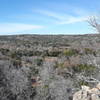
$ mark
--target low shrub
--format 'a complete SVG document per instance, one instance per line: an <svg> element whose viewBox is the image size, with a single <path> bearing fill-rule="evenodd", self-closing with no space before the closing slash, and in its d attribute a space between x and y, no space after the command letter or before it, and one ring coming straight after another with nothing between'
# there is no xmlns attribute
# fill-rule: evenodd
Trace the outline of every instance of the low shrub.
<svg viewBox="0 0 100 100"><path fill-rule="evenodd" d="M94 73L92 72L95 72L96 68L95 66L86 64L79 64L81 65L73 66L72 68L74 72L79 72L77 73L85 72L86 75L90 75Z"/></svg>
<svg viewBox="0 0 100 100"><path fill-rule="evenodd" d="M89 83L84 80L78 80L75 84L74 82L75 87L80 88L81 88L82 85L89 86Z"/></svg>
<svg viewBox="0 0 100 100"><path fill-rule="evenodd" d="M49 88L49 85L44 85L44 88Z"/></svg>
<svg viewBox="0 0 100 100"><path fill-rule="evenodd" d="M64 63L60 63L59 62L58 67L63 68L64 68Z"/></svg>
<svg viewBox="0 0 100 100"><path fill-rule="evenodd" d="M21 59L21 55L20 55L15 51L10 53L10 57L13 59L19 59L17 60Z"/></svg>
<svg viewBox="0 0 100 100"><path fill-rule="evenodd" d="M33 51L33 56L38 56L42 55L42 52L40 51Z"/></svg>
<svg viewBox="0 0 100 100"><path fill-rule="evenodd" d="M55 62L54 68L64 68L65 67L63 62L61 63Z"/></svg>
<svg viewBox="0 0 100 100"><path fill-rule="evenodd" d="M58 57L61 53L60 51L50 51L49 53L48 51L48 56L54 57Z"/></svg>
<svg viewBox="0 0 100 100"><path fill-rule="evenodd" d="M41 66L43 63L43 59L41 58L37 58L35 61L37 65L37 66Z"/></svg>
<svg viewBox="0 0 100 100"><path fill-rule="evenodd" d="M15 66L17 68L22 66L21 60L19 60L13 59L12 62L13 66Z"/></svg>
<svg viewBox="0 0 100 100"><path fill-rule="evenodd" d="M10 50L9 49L1 48L0 47L0 51L3 55L7 55Z"/></svg>
<svg viewBox="0 0 100 100"><path fill-rule="evenodd" d="M47 51L44 51L42 55L45 56L54 57L58 57L61 53L61 51L54 50L50 51L46 50Z"/></svg>
<svg viewBox="0 0 100 100"><path fill-rule="evenodd" d="M79 54L77 53L79 52L75 49L66 49L63 51L63 55L66 56L71 56Z"/></svg>
<svg viewBox="0 0 100 100"><path fill-rule="evenodd" d="M95 56L95 51L93 49L89 48L85 48L84 50L85 54L94 54Z"/></svg>
<svg viewBox="0 0 100 100"><path fill-rule="evenodd" d="M38 75L39 71L36 67L37 66L32 66L31 68L30 66L31 74L30 72L31 76L35 76Z"/></svg>
<svg viewBox="0 0 100 100"><path fill-rule="evenodd" d="M26 50L22 51L24 50L19 50L11 52L10 53L10 57L13 58L18 58L18 59L23 56L30 56L28 57L33 56L34 56L34 55L33 51ZM37 55L37 54L36 53L36 55Z"/></svg>
<svg viewBox="0 0 100 100"><path fill-rule="evenodd" d="M83 80L82 80L78 82L79 86L86 85L84 86L88 86L88 82L87 82Z"/></svg>

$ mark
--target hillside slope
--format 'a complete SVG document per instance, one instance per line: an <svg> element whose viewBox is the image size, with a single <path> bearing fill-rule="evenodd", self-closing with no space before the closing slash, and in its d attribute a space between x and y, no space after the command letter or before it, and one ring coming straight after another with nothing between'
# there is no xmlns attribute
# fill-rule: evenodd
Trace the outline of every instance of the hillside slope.
<svg viewBox="0 0 100 100"><path fill-rule="evenodd" d="M73 94L78 91L79 91L82 85L84 85L88 86L92 88L93 87L100 82L100 35L19 35L15 36L0 36L0 100L73 100Z"/></svg>

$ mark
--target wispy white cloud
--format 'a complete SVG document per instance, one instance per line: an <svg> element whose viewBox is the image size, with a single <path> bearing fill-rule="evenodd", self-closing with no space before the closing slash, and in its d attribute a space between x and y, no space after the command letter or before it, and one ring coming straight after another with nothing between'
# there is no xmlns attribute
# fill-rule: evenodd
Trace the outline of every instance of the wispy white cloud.
<svg viewBox="0 0 100 100"><path fill-rule="evenodd" d="M30 30L39 29L43 28L43 26L35 25L26 24L18 23L0 23L0 33L6 33L19 32Z"/></svg>
<svg viewBox="0 0 100 100"><path fill-rule="evenodd" d="M55 22L58 24L70 24L79 22L83 22L87 20L88 19L87 15L86 17L71 17L65 20Z"/></svg>
<svg viewBox="0 0 100 100"><path fill-rule="evenodd" d="M37 10L37 13L39 13L43 15L48 16L55 19L55 22L53 23L58 24L70 24L79 22L83 22L83 21L87 20L88 16L87 15L85 16L82 15L81 17L81 15L75 16L70 15L62 13L58 13L50 11L42 10ZM80 10L80 12L81 12L81 11ZM77 13L76 12L76 14L77 14Z"/></svg>
<svg viewBox="0 0 100 100"><path fill-rule="evenodd" d="M36 10L35 12L39 13L43 15L48 16L55 19L60 20L58 19L62 19L66 18L57 13L51 11L43 10Z"/></svg>

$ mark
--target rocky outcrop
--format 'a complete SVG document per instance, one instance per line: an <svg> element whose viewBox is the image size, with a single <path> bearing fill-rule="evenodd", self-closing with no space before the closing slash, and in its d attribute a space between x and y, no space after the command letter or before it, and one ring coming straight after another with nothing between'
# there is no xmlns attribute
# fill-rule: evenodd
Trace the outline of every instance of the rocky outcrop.
<svg viewBox="0 0 100 100"><path fill-rule="evenodd" d="M100 83L94 88L90 89L90 87L86 86L82 86L82 89L74 94L73 99L74 100L100 100Z"/></svg>

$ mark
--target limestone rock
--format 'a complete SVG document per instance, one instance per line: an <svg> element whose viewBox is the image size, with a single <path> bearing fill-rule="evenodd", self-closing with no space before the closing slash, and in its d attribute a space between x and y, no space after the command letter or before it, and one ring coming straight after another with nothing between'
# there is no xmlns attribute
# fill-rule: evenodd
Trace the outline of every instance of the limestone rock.
<svg viewBox="0 0 100 100"><path fill-rule="evenodd" d="M90 89L90 88L86 86L82 86L82 89L74 94L73 96L73 100L100 100L100 83L94 88Z"/></svg>

